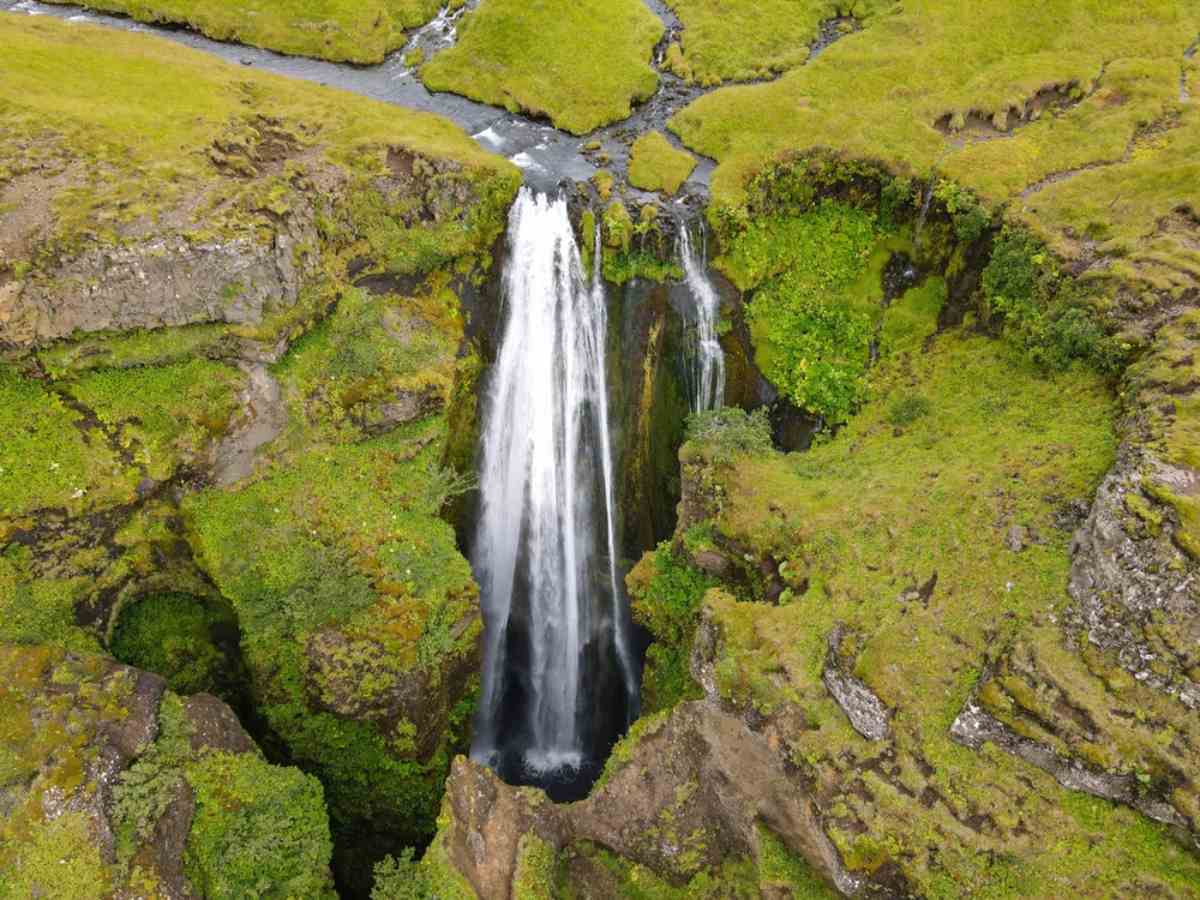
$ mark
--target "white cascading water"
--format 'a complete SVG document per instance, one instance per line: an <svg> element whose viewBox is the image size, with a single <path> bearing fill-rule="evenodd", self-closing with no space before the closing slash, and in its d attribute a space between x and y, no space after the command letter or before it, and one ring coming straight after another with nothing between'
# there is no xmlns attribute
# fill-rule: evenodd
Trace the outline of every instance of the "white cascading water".
<svg viewBox="0 0 1200 900"><path fill-rule="evenodd" d="M679 250L687 288L695 301L696 325L695 345L691 350L691 370L689 374L692 389L691 408L693 412L718 409L723 405L725 389L725 360L717 333L720 309L720 297L707 275L705 261L699 257L693 245L685 223L680 229Z"/></svg>
<svg viewBox="0 0 1200 900"><path fill-rule="evenodd" d="M637 696L635 665L629 649L628 618L617 570L613 480L605 363L606 303L601 279L587 284L565 201L523 188L509 216L510 259L504 277L504 327L485 407L481 483L482 511L474 554L485 620L485 652L480 710L472 756L480 762L496 764L502 729L512 723L499 722L508 676L507 645L514 614L528 628L529 660L523 682L528 695L524 766L535 772L577 767L588 751L579 721L587 708L585 657L588 646L613 647L632 716ZM607 578L601 578L601 539L608 554ZM603 516L603 535L596 525Z"/></svg>

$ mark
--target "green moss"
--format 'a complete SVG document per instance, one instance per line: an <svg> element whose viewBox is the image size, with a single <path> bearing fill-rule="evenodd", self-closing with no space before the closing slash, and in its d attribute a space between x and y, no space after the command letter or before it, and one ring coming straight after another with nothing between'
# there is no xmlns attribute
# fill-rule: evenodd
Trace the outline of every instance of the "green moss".
<svg viewBox="0 0 1200 900"><path fill-rule="evenodd" d="M525 834L519 840L517 866L513 879L512 892L513 900L551 900L557 895L555 890L557 857L554 848L544 841L532 834Z"/></svg>
<svg viewBox="0 0 1200 900"><path fill-rule="evenodd" d="M39 352L38 359L51 377L58 378L97 368L115 369L176 363L192 358L221 355L226 346L227 328L213 324L201 324L187 327L135 331L111 334L94 334L54 345Z"/></svg>
<svg viewBox="0 0 1200 900"><path fill-rule="evenodd" d="M683 26L681 41L667 57L673 71L688 80L708 85L724 81L747 81L769 77L804 63L809 55L809 45L815 41L820 23L835 13L834 5L822 0L770 0L752 3L712 0L670 0L669 5L678 15ZM862 16L880 3L859 3L849 4L852 14Z"/></svg>
<svg viewBox="0 0 1200 900"><path fill-rule="evenodd" d="M85 597L90 585L90 579L79 577L67 579L47 577L36 578L31 570L32 554L28 548L10 543L0 554L0 640L20 644L50 644L83 652L99 652L100 646L97 637L76 624L75 605Z"/></svg>
<svg viewBox="0 0 1200 900"><path fill-rule="evenodd" d="M663 543L654 551L645 555L627 578L634 621L649 630L655 641L648 650L643 672L642 697L643 717L671 708L683 700L698 697L698 688L691 677L688 660L700 602L705 592L715 581L684 559L670 543Z"/></svg>
<svg viewBox="0 0 1200 900"><path fill-rule="evenodd" d="M856 289L863 278L870 280L872 249L878 234L873 216L853 208L826 201L802 216L771 218L754 222L737 239L718 263L742 289L759 286L752 296L747 311L760 369L799 407L821 416L831 423L842 423L865 398L867 368L874 321L881 315L878 279L874 279L874 296Z"/></svg>
<svg viewBox="0 0 1200 900"><path fill-rule="evenodd" d="M310 689L332 701L352 687L347 703L365 702L420 670L435 687L441 670L475 649L479 631L474 583L448 524L437 517L452 483L438 464L444 422L435 419L365 442L306 451L239 491L209 491L184 503L199 558L237 611L243 634L243 651L262 713L296 758L315 768L325 782L331 809L339 822L388 815L398 818L412 843L429 836L455 736L444 733L440 751L424 762L411 758L412 735L401 732L402 723L374 724L315 711L308 700ZM345 658L330 658L318 674L309 674L305 647L316 632L331 629L342 635Z"/></svg>
<svg viewBox="0 0 1200 900"><path fill-rule="evenodd" d="M131 499L136 481L135 473L125 468L97 431L87 432L77 426L85 417L38 381L23 377L11 367L0 365L0 430L6 437L0 444L0 520L43 508L62 507L74 512L104 503Z"/></svg>
<svg viewBox="0 0 1200 900"><path fill-rule="evenodd" d="M333 848L323 810L321 784L294 768L273 767L251 754L212 753L189 768L187 777L195 792L196 809L187 844L186 869L189 879L205 896L214 898L269 897L335 897L326 866Z"/></svg>
<svg viewBox="0 0 1200 900"><path fill-rule="evenodd" d="M557 127L579 135L628 116L633 103L648 98L656 88L657 76L650 64L650 53L663 31L662 23L638 0L582 0L569 4L540 0L486 0L460 22L458 44L438 54L421 69L421 77L430 90L447 90L514 111L549 117Z"/></svg>
<svg viewBox="0 0 1200 900"><path fill-rule="evenodd" d="M99 845L93 840L86 813L69 811L54 819L36 824L5 864L5 873L0 879L0 897L6 900L39 896L51 896L65 900L92 900L108 891L112 882L101 857Z"/></svg>
<svg viewBox="0 0 1200 900"><path fill-rule="evenodd" d="M436 0L369 0L365 3L342 0L289 0L266 2L255 0L88 0L87 8L123 14L145 22L184 24L216 40L248 44L285 53L360 64L381 63L388 52L403 46L406 30L420 25L432 18L439 8Z"/></svg>
<svg viewBox="0 0 1200 900"><path fill-rule="evenodd" d="M139 599L120 613L110 646L112 654L127 664L162 675L172 690L184 694L209 692L232 703L238 689L237 659L230 659L228 642L236 640L237 624L231 610L221 609L219 603L184 594L154 594Z"/></svg>
<svg viewBox="0 0 1200 900"><path fill-rule="evenodd" d="M758 864L760 881L764 884L785 887L790 891L793 900L832 900L840 895L818 877L804 860L789 851L782 841L759 823L757 831L759 845Z"/></svg>
<svg viewBox="0 0 1200 900"><path fill-rule="evenodd" d="M231 367L200 358L160 367L141 367L134 369L105 369L88 372L64 390L96 415L150 477L160 481L168 479L181 463L197 461L212 441L226 431L239 404L238 395L245 385L246 375Z"/></svg>
<svg viewBox="0 0 1200 900"><path fill-rule="evenodd" d="M660 131L643 133L632 145L628 180L635 187L650 191L661 191L668 195L674 194L688 177L696 165L696 160L689 153L674 148Z"/></svg>

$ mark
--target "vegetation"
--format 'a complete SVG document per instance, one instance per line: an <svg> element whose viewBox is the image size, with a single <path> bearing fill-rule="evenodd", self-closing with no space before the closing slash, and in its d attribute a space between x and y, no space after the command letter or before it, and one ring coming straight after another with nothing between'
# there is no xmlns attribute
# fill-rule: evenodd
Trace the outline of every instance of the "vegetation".
<svg viewBox="0 0 1200 900"><path fill-rule="evenodd" d="M704 96L674 116L669 125L690 149L720 161L713 180L714 213L743 206L750 177L781 154L827 147L855 158L883 160L892 170L924 180L935 170L979 194L985 202L1013 201L1013 216L1032 224L1068 259L1083 259L1095 251L1114 261L1113 275L1137 274L1165 287L1182 285L1178 270L1197 271L1176 230L1157 228L1158 219L1180 203L1198 208L1200 114L1195 103L1179 105L1182 54L1200 28L1195 8L1178 0L1157 0L1136 9L1105 3L994 3L966 5L949 0L931 0L864 17L862 31L843 38L814 60L771 83L729 87ZM750 27L737 25L726 3L719 18L730 21L726 36L712 38L705 54L735 58ZM757 17L762 4L744 4L746 17ZM679 4L681 17L704 3Z"/></svg>
<svg viewBox="0 0 1200 900"><path fill-rule="evenodd" d="M116 658L130 665L162 675L171 689L181 694L204 692L212 693L232 703L240 690L239 680L244 674L238 670L236 650L237 624L231 610L223 609L219 603L184 594L154 594L138 600L121 613L109 648Z"/></svg>
<svg viewBox="0 0 1200 900"><path fill-rule="evenodd" d="M628 176L631 186L651 191L659 191L672 196L690 175L696 164L695 159L685 151L677 150L661 132L653 131L641 135L632 145Z"/></svg>
<svg viewBox="0 0 1200 900"><path fill-rule="evenodd" d="M458 171L441 178L471 181L483 191L499 183L510 198L518 183L515 169L485 152L445 119L230 65L166 40L41 17L6 16L0 30L13 71L0 88L5 127L0 139L0 182L36 169L45 177L62 176L50 198L52 246L78 247L82 241L111 241L142 216L180 223L199 241L267 225L271 215L289 211L299 195L288 180L312 171L297 163L270 166L254 158L264 141L274 140L288 158L314 153L307 165L336 165L348 172L375 175L386 172L386 147L403 148ZM259 103L269 97L273 125L257 117ZM95 102L96 84L104 85L104 102ZM233 152L218 152L213 139ZM39 275L36 258L29 278Z"/></svg>
<svg viewBox="0 0 1200 900"><path fill-rule="evenodd" d="M748 81L772 77L802 64L808 59L810 46L816 40L820 24L837 12L827 0L772 0L756 3L724 3L719 0L669 0L669 5L677 14L684 28L680 40L668 49L668 61L675 73L688 80L710 86L725 81ZM882 4L869 1L848 4L851 14L861 16Z"/></svg>
<svg viewBox="0 0 1200 900"><path fill-rule="evenodd" d="M190 887L208 897L333 897L328 864L332 847L319 782L295 769L268 765L256 751L235 754L215 751L193 740L197 732L181 698L169 692L146 711L136 693L138 675L97 655L76 655L54 648L0 645L0 776L8 802L0 828L0 897L49 896L88 900L108 891L158 894L171 866L184 868ZM174 859L153 844L155 828L169 820L184 827ZM131 749L115 738L123 727L152 728L156 736L151 743ZM120 766L111 786L112 808L92 800L114 764ZM94 833L101 827L114 835L110 853L104 853ZM179 817L182 796L195 798L195 812ZM52 813L58 802L70 806L60 816Z"/></svg>
<svg viewBox="0 0 1200 900"><path fill-rule="evenodd" d="M364 3L347 0L321 0L315 3L304 0L233 0L87 0L86 7L130 16L140 21L186 25L214 39L242 43L286 53L361 64L381 63L386 54L404 45L405 29L415 28L431 19L438 10L438 0L368 0Z"/></svg>
<svg viewBox="0 0 1200 900"><path fill-rule="evenodd" d="M461 20L457 44L435 56L420 69L422 79L431 90L453 91L477 100L551 120L556 127L579 135L630 115L631 104L650 98L657 85L657 75L650 64L650 52L664 31L658 18L639 0L583 0L568 4L539 0L487 0Z"/></svg>

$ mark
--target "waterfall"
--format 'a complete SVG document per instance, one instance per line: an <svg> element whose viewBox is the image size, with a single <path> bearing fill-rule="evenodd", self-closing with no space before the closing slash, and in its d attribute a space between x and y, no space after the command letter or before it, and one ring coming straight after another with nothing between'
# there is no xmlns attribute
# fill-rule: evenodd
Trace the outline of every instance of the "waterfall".
<svg viewBox="0 0 1200 900"><path fill-rule="evenodd" d="M693 412L720 408L723 404L725 388L725 363L717 332L720 309L720 299L714 286L708 277L706 261L699 257L694 249L687 226L683 224L680 229L679 250L687 288L695 302L696 326L695 345L691 350L689 379L692 387L691 406Z"/></svg>
<svg viewBox="0 0 1200 900"><path fill-rule="evenodd" d="M485 623L484 668L473 758L496 767L517 767L534 774L585 766L613 737L595 724L606 690L623 698L615 730L623 730L636 710L637 680L616 556L615 507L605 355L607 329L605 293L598 274L588 285L564 200L523 188L509 216L509 259L504 278L504 321L499 351L486 396L482 444L481 514L474 554Z"/></svg>

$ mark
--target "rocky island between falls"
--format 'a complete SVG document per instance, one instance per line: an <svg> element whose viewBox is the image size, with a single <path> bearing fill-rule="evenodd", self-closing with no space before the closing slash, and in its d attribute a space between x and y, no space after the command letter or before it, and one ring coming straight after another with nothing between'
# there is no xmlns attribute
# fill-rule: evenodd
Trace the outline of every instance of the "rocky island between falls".
<svg viewBox="0 0 1200 900"><path fill-rule="evenodd" d="M874 0L94 0L86 5L0 0L0 900L331 898L416 900L1200 897L1200 11L1191 1Z"/></svg>

